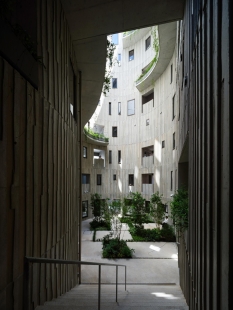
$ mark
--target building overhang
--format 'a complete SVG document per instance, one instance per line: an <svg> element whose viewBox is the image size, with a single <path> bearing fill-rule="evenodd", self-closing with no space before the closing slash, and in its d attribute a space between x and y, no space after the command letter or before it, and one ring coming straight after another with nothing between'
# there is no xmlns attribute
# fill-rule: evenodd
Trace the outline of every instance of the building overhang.
<svg viewBox="0 0 233 310"><path fill-rule="evenodd" d="M72 0L61 0L63 7L69 26L78 64L78 68L82 73L82 87L81 91L82 111L82 125L84 126L94 112L100 98L104 77L106 57L106 38L108 34L117 33L166 23L182 19L183 15L185 0L146 0L142 2L133 0L97 0L82 1Z"/></svg>

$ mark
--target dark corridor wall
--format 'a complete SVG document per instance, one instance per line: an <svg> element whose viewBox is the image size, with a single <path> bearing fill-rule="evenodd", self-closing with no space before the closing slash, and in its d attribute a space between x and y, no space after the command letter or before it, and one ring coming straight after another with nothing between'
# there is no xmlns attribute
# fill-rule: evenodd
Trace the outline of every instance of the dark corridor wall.
<svg viewBox="0 0 233 310"><path fill-rule="evenodd" d="M37 21L38 55L42 57L43 65L37 63L39 75L38 84L38 89L34 88L19 72L2 57L0 59L0 80L2 133L0 143L0 161L1 165L0 180L0 236L0 309L23 309L23 278L24 256L67 259L79 259L79 198L80 178L79 155L80 145L78 123L71 114L70 109L71 91L69 65L71 61L76 77L76 89L78 89L78 73L68 28L62 8L59 1L44 1L38 1L37 12ZM33 264L31 281L33 289L31 293L31 304L32 308L63 293L71 288L78 282L77 267L56 266ZM78 106L78 102L74 100L73 104Z"/></svg>
<svg viewBox="0 0 233 310"><path fill-rule="evenodd" d="M179 252L179 261L181 286L191 309L208 310L233 309L232 290L232 230L230 226L232 222L232 200L230 191L232 187L232 149L233 145L232 132L232 79L233 75L232 58L232 44L229 39L232 32L232 4L228 1L187 0L180 36L178 83L178 90L180 94L180 155L187 136L189 137L189 228L184 237L180 239Z"/></svg>

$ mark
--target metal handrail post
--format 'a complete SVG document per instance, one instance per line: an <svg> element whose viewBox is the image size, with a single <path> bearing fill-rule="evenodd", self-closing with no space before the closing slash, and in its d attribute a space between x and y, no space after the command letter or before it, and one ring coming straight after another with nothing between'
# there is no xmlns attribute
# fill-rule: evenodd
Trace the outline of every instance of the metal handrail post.
<svg viewBox="0 0 233 310"><path fill-rule="evenodd" d="M127 271L127 267L125 265L125 292L126 290L126 283Z"/></svg>
<svg viewBox="0 0 233 310"><path fill-rule="evenodd" d="M101 297L101 265L99 265L99 270L98 285L98 310L100 310L100 303L101 299L100 301Z"/></svg>
<svg viewBox="0 0 233 310"><path fill-rule="evenodd" d="M117 303L118 293L118 266L116 266L116 301Z"/></svg>

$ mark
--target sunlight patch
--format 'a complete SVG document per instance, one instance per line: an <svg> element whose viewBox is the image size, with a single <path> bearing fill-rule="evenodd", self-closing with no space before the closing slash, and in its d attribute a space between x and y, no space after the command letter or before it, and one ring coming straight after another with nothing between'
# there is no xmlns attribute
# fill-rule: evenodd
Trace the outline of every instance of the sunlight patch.
<svg viewBox="0 0 233 310"><path fill-rule="evenodd" d="M168 294L160 292L155 292L157 293L151 293L151 294L156 296L157 297L161 297L167 299L174 299L172 300L177 299L181 299L178 297L173 296L175 295L169 294Z"/></svg>
<svg viewBox="0 0 233 310"><path fill-rule="evenodd" d="M159 247L152 245L151 244L149 248L152 250L159 252L161 249Z"/></svg>

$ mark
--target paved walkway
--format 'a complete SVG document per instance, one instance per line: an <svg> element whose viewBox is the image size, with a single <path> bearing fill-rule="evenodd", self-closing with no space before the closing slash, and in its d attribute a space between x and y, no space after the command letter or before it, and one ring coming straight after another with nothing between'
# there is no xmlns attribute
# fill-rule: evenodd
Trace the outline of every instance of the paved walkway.
<svg viewBox="0 0 233 310"><path fill-rule="evenodd" d="M113 263L114 262L127 265L127 282L130 284L170 284L172 283L179 284L179 279L177 257L177 248L176 243L166 242L127 242L129 247L135 249L135 252L132 259L105 259L101 257L102 249L102 242L92 242L92 236L93 232L90 231L89 224L91 220L89 219L82 222L82 260L89 261ZM82 283L98 283L98 274L96 266L82 266ZM110 267L102 266L102 283L115 283L115 267ZM124 272L123 268L119 268L119 282L124 282ZM126 226L124 231L123 229L124 234L127 230ZM127 236L126 240L130 239Z"/></svg>

